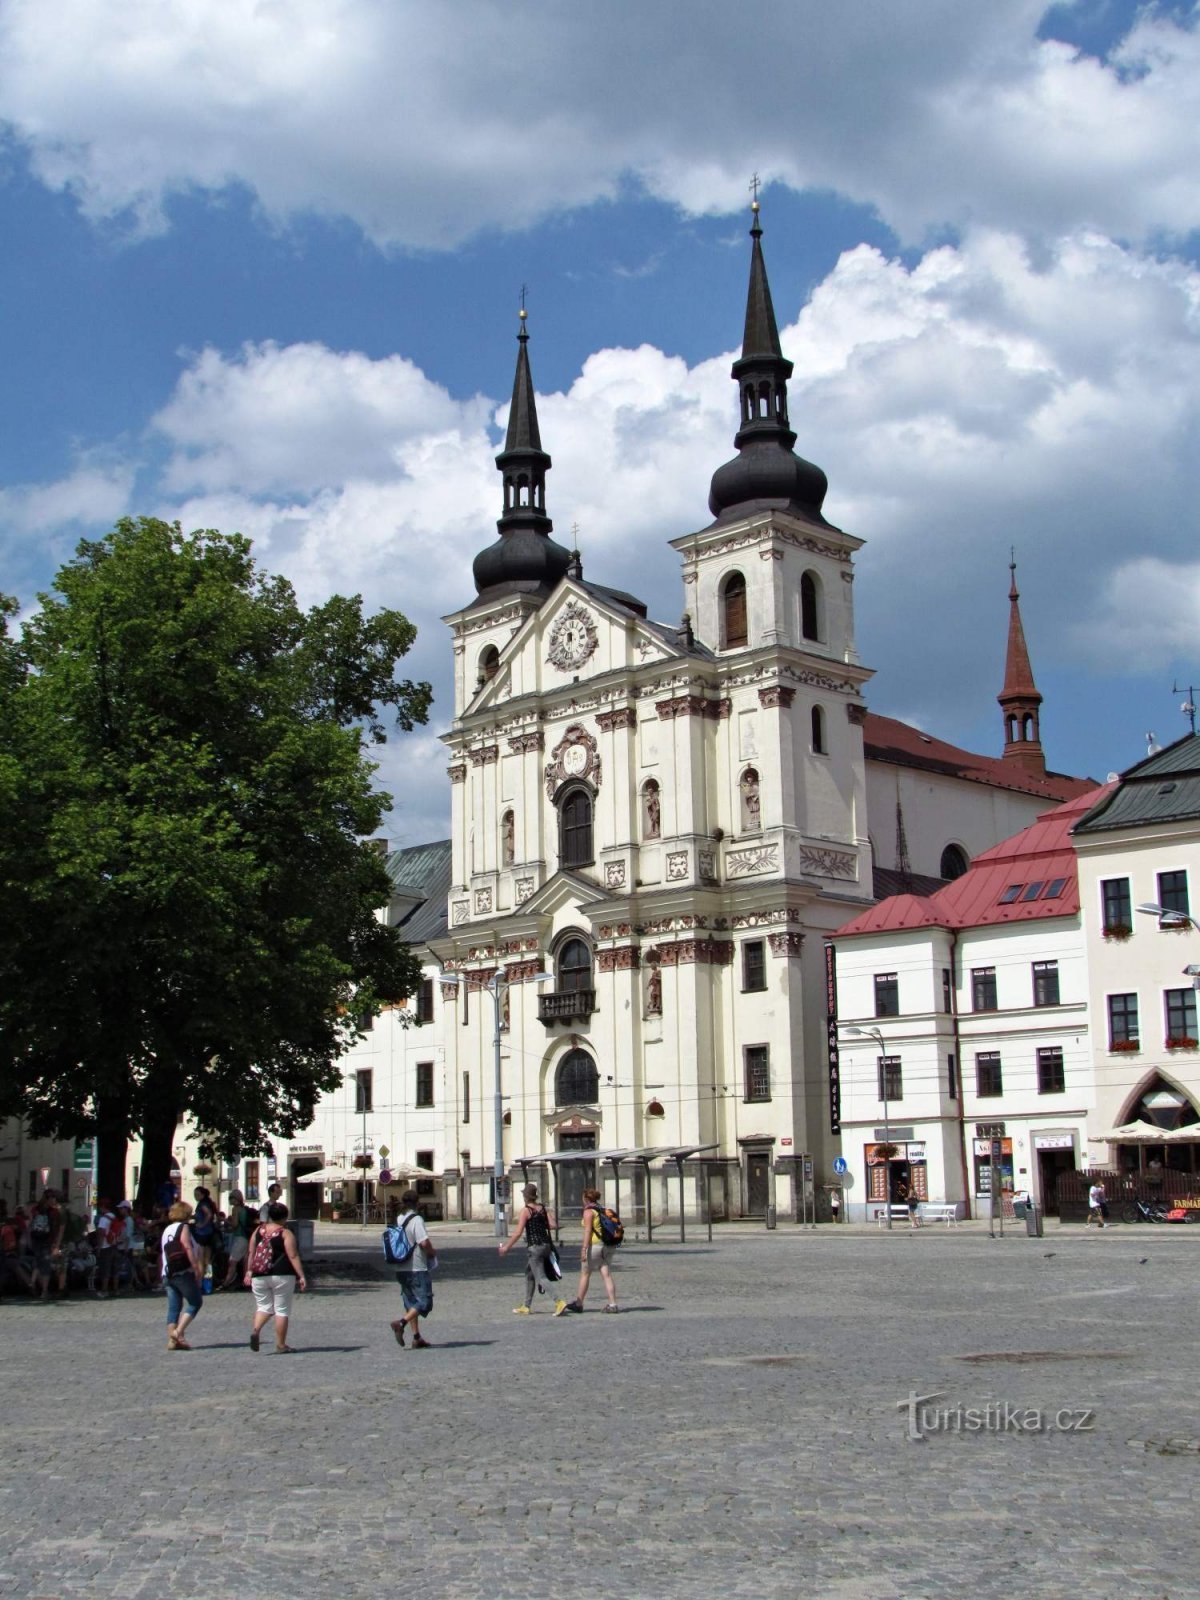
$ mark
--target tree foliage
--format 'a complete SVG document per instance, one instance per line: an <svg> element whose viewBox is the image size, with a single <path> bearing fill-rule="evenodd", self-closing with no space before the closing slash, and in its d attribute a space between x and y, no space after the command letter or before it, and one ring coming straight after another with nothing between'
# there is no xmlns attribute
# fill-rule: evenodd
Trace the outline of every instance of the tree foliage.
<svg viewBox="0 0 1200 1600"><path fill-rule="evenodd" d="M289 1135L308 1123L317 1097L341 1078L336 1063L365 1013L414 991L418 963L397 935L374 915L391 891L384 863L362 840L376 831L391 800L377 789L365 746L385 739L385 710L404 731L425 720L430 687L394 677L416 631L398 611L364 616L360 597L338 597L303 613L288 582L258 570L247 539L145 519L123 520L104 540L82 543L17 639L3 626L13 607L0 605L0 1111L20 1111L36 1132L76 1138L100 1132L102 1155L140 1131L146 1140L144 1187L164 1176L176 1122L185 1112L212 1135L215 1155L259 1149L270 1131Z"/></svg>

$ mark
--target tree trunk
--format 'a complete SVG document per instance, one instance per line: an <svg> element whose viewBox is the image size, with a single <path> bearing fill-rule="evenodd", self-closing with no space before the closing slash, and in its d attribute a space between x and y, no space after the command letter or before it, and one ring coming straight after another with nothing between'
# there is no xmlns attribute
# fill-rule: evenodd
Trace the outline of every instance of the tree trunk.
<svg viewBox="0 0 1200 1600"><path fill-rule="evenodd" d="M97 1131L97 1198L103 1197L115 1206L118 1201L125 1197L126 1169L128 1142L123 1126L105 1122L102 1105Z"/></svg>
<svg viewBox="0 0 1200 1600"><path fill-rule="evenodd" d="M139 1212L144 1215L152 1214L154 1207L162 1203L163 1191L175 1164L174 1153L175 1133L178 1121L178 1107L172 1102L159 1104L147 1109L142 1130L142 1157L136 1201Z"/></svg>

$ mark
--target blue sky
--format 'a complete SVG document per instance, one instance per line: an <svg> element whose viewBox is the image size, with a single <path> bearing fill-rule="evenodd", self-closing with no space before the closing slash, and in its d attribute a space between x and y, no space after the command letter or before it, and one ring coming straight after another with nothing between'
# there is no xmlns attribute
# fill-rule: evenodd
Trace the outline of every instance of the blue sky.
<svg viewBox="0 0 1200 1600"><path fill-rule="evenodd" d="M547 499L561 537L577 522L587 576L641 593L656 616L674 621L685 603L669 538L704 524L710 473L730 454L737 402L727 369L740 333L746 279L748 178L760 172L768 268L793 380L798 448L830 474L829 517L864 538L855 598L871 706L984 752L998 752L1009 547L1014 545L1050 763L1103 778L1186 728L1170 685L1199 678L1200 564L1195 535L1200 486L1200 16L1195 5L948 0L645 5L623 0L586 11L540 0L466 0L452 8L407 0L168 0L9 0L0 11L0 588L30 603L79 540L139 511L252 534L264 565L289 576L307 602L340 588L404 609L422 629L411 667L440 691L429 729L389 750L383 772L398 801L388 834L404 843L445 833L448 640L439 616L471 599L470 559L493 538L500 483L492 462L511 382L519 289L528 284L532 356L551 471Z"/></svg>

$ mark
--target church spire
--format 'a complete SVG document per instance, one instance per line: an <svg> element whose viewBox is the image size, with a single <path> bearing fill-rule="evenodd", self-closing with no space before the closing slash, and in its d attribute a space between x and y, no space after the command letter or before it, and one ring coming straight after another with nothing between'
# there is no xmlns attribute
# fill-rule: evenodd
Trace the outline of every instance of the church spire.
<svg viewBox="0 0 1200 1600"><path fill-rule="evenodd" d="M1039 727L1039 710L1042 700L1034 680L1022 624L1015 575L1015 556L1010 560L1009 623L1004 684L998 699L1003 714L1005 733L1003 759L1036 776L1044 776L1046 768Z"/></svg>
<svg viewBox="0 0 1200 1600"><path fill-rule="evenodd" d="M548 593L565 573L570 559L569 553L549 537L554 525L545 510L545 476L553 463L541 446L534 388L528 354L527 314L523 290L518 337L519 346L505 446L495 460L503 480L503 509L497 525L501 537L476 557L473 569L478 594L518 592Z"/></svg>
<svg viewBox="0 0 1200 1600"><path fill-rule="evenodd" d="M725 521L765 509L780 508L824 525L821 509L828 483L822 470L792 453L796 437L789 426L787 383L794 365L783 357L761 244L762 233L756 178L750 235L753 241L742 353L732 366L732 376L739 385L741 425L734 442L739 455L717 470L712 479L709 504L715 517Z"/></svg>

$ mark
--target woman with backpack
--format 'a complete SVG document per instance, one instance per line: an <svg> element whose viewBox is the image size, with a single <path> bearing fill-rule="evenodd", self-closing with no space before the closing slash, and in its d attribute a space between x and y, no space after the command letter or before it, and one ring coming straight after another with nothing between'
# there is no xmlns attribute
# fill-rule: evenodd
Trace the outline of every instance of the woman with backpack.
<svg viewBox="0 0 1200 1600"><path fill-rule="evenodd" d="M179 1201L171 1206L161 1240L162 1275L166 1285L168 1351L192 1349L183 1336L185 1330L198 1313L203 1303L198 1272L200 1259L189 1225L192 1208L186 1201Z"/></svg>
<svg viewBox="0 0 1200 1600"><path fill-rule="evenodd" d="M198 1277L202 1285L211 1267L213 1250L217 1228L217 1212L208 1187L198 1186L194 1191L195 1209L189 1226L199 1258Z"/></svg>
<svg viewBox="0 0 1200 1600"><path fill-rule="evenodd" d="M232 1289L244 1271L243 1265L248 1252L249 1241L254 1225L252 1214L245 1202L242 1191L234 1189L229 1196L229 1212L228 1265L225 1279L218 1287L223 1290Z"/></svg>
<svg viewBox="0 0 1200 1600"><path fill-rule="evenodd" d="M275 1321L275 1353L292 1353L287 1337L294 1290L307 1290L307 1283L293 1233L283 1226L288 1216L287 1206L275 1201L268 1206L268 1220L255 1228L249 1242L244 1281L253 1292L256 1306L249 1342L252 1351L259 1351L261 1330L273 1317Z"/></svg>
<svg viewBox="0 0 1200 1600"><path fill-rule="evenodd" d="M601 1207L601 1192L592 1188L583 1191L584 1208L582 1223L581 1267L576 1297L570 1302L558 1301L555 1310L556 1317L571 1313L581 1314L593 1270L599 1270L606 1294L605 1312L616 1314L619 1310L611 1267L613 1256L623 1234L620 1221L611 1210Z"/></svg>
<svg viewBox="0 0 1200 1600"><path fill-rule="evenodd" d="M547 1262L553 1250L553 1240L551 1230L555 1225L554 1218L539 1201L537 1185L527 1184L522 1192L525 1204L518 1218L513 1232L505 1243L498 1247L500 1256L504 1257L524 1234L526 1244L525 1287L524 1303L514 1309L514 1314L530 1315L535 1292L546 1292L554 1282L547 1270Z"/></svg>

